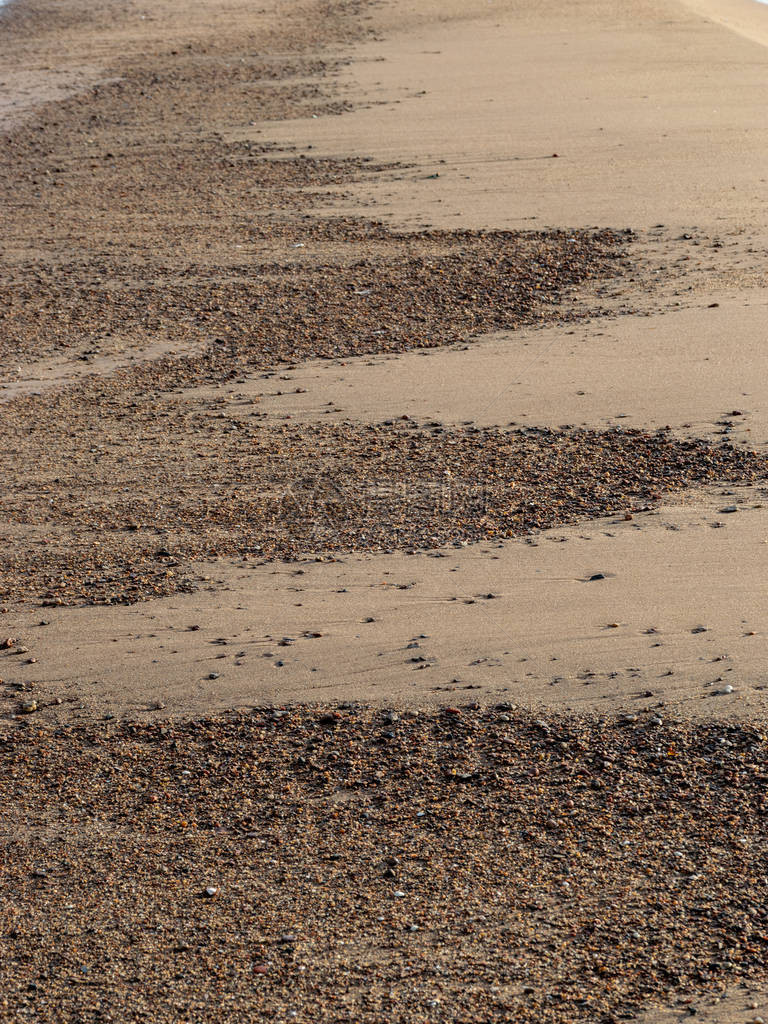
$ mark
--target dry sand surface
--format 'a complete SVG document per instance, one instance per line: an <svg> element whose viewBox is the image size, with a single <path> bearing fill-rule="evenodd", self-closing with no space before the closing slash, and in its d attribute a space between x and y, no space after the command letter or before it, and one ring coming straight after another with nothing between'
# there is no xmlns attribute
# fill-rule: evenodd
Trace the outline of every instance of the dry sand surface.
<svg viewBox="0 0 768 1024"><path fill-rule="evenodd" d="M303 144L324 155L358 154L413 164L359 189L354 199L374 202L376 214L397 223L495 228L602 224L616 226L716 229L728 235L743 229L754 230L765 244L766 153L768 129L759 111L766 103L766 12L756 6L753 17L762 30L762 39L747 39L697 12L698 6L649 0L620 6L607 0L577 0L569 5L496 0L493 4L433 3L434 24L420 4L415 26L409 25L411 4L394 4L406 26L379 39L357 48L358 59L345 70L341 82L368 102L343 118L292 122L238 131L236 136Z"/></svg>
<svg viewBox="0 0 768 1024"><path fill-rule="evenodd" d="M266 4L20 0L0 9L0 188L3 213L0 296L0 427L3 433L0 567L1 1021L514 1021L750 1024L768 1018L765 891L766 554L768 539L768 165L768 7L749 0L422 0L267 0Z"/></svg>
<svg viewBox="0 0 768 1024"><path fill-rule="evenodd" d="M541 533L534 543L478 544L425 555L342 555L331 561L248 565L223 559L205 566L195 593L123 608L32 609L17 617L17 644L0 656L0 671L9 682L3 695L9 712L32 694L47 719L83 719L125 713L151 719L306 699L393 702L409 706L466 700L505 701L540 713L547 708L585 712L668 708L676 716L765 717L766 705L764 596L733 568L753 556L756 533L765 552L765 489L745 488L724 492L718 488L625 520L623 516ZM698 554L706 547L711 586L700 588Z"/></svg>

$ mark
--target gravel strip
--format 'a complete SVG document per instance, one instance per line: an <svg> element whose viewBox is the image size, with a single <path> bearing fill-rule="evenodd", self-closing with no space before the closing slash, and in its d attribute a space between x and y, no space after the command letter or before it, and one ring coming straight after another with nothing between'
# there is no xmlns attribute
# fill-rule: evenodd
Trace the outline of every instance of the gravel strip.
<svg viewBox="0 0 768 1024"><path fill-rule="evenodd" d="M569 287L620 273L624 237L607 232L484 233L432 232L402 235L365 220L321 219L312 213L317 202L329 203L330 192L383 170L366 159L315 159L310 152L278 153L264 143L234 138L263 121L343 112L354 98L342 95L335 77L348 45L366 35L365 2L285 4L250 17L248 33L230 31L228 19L219 15L207 29L208 38L180 44L171 35L159 51L116 55L105 80L84 93L46 107L4 137L0 165L0 201L4 209L3 273L0 285L0 369L15 373L19 361L63 352L84 357L146 348L158 339L208 353L209 373L227 373L233 359L245 366L274 365L278 360L443 344L482 331L570 313ZM40 25L9 8L0 50L29 47ZM223 366L218 344L227 346L228 367ZM98 13L82 14L84 32ZM200 366L185 366L189 383Z"/></svg>
<svg viewBox="0 0 768 1024"><path fill-rule="evenodd" d="M669 1003L767 970L765 734L750 726L664 724L653 709L615 721L550 716L539 720L509 708L450 708L438 713L342 707L262 710L213 721L51 729L8 724L0 747L3 806L1 1020L226 1021L234 1019L324 1021L619 1021L656 999Z"/></svg>
<svg viewBox="0 0 768 1024"><path fill-rule="evenodd" d="M261 422L251 403L235 407L163 394L127 405L119 391L111 403L89 404L78 399L70 408L67 394L17 403L41 413L31 434L26 426L33 418L22 414L15 431L7 428L3 502L6 553L0 573L0 595L8 600L37 599L47 603L118 603L169 593L191 586L182 561L233 553L264 559L410 548L435 549L447 544L522 536L544 528L640 507L693 484L754 482L766 478L766 458L743 450L678 439L667 433L479 429L420 425L406 418L381 424L275 425ZM68 422L68 434L61 434L59 422Z"/></svg>
<svg viewBox="0 0 768 1024"><path fill-rule="evenodd" d="M290 223L291 242L281 241L287 262L262 262L257 234L268 234L271 249L278 233L264 225L248 227L226 262L162 262L154 258L141 265L94 253L84 262L58 262L11 269L0 289L0 359L13 369L20 358L66 351L74 344L81 359L146 347L158 340L177 346L179 357L150 364L132 374L135 388L151 382L168 388L229 378L246 371L314 357L327 358L402 351L465 342L482 333L550 321L572 322L601 312L599 302L584 303L573 289L620 275L626 267L625 246L630 237L610 231L489 232L424 232L404 236L364 222L332 219L321 225ZM332 260L324 251L298 264L287 259L291 249L332 245L336 248ZM272 188L265 200L276 206L282 199ZM252 254L244 263L242 249ZM175 237L171 224L166 237Z"/></svg>

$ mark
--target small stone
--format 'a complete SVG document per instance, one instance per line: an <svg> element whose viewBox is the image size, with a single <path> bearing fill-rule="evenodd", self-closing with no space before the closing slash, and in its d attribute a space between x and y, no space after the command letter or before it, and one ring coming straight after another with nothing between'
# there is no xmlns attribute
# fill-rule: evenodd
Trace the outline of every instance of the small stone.
<svg viewBox="0 0 768 1024"><path fill-rule="evenodd" d="M203 895L208 898L212 898L216 896L218 892L218 888L216 887L210 886L205 888Z"/></svg>
<svg viewBox="0 0 768 1024"><path fill-rule="evenodd" d="M210 673L209 673L207 678L210 680L214 680L218 678L219 678L220 674L216 672L212 672Z"/></svg>
<svg viewBox="0 0 768 1024"><path fill-rule="evenodd" d="M0 641L0 650L6 650L10 649L15 646L16 642L17 642L15 638L10 637Z"/></svg>
<svg viewBox="0 0 768 1024"><path fill-rule="evenodd" d="M717 695L726 695L730 694L734 692L734 688L731 684L727 684L713 692Z"/></svg>
<svg viewBox="0 0 768 1024"><path fill-rule="evenodd" d="M720 509L719 511L724 514L732 513L736 513L738 511L738 507L735 505L729 505Z"/></svg>
<svg viewBox="0 0 768 1024"><path fill-rule="evenodd" d="M38 703L34 700L27 700L21 702L19 709L21 713L27 714L35 712L38 710Z"/></svg>

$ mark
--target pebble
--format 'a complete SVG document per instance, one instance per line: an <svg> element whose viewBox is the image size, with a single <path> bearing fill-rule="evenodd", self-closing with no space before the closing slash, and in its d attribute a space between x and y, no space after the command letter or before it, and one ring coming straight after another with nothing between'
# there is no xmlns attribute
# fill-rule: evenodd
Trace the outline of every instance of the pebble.
<svg viewBox="0 0 768 1024"><path fill-rule="evenodd" d="M0 794L32 822L59 813L75 824L122 818L129 830L100 840L95 871L82 869L76 849L56 850L55 865L25 898L25 913L13 921L22 939L11 948L26 955L39 978L53 945L42 926L61 905L60 929L71 920L65 901L86 899L102 945L113 961L146 925L148 899L162 909L179 873L215 874L220 883L191 888L211 906L199 922L173 903L155 921L163 927L160 953L147 944L137 967L182 972L198 990L213 972L216 989L249 998L247 976L275 972L269 1014L286 998L301 997L296 974L305 966L318 999L339 993L339 975L326 953L345 941L344 963L370 971L383 955L397 989L410 998L416 966L432 992L464 1002L466 1020L509 1020L508 1006L472 1014L466 976L443 957L436 973L434 953L414 937L422 929L457 937L493 980L515 963L515 1021L539 1024L607 1018L623 1001L636 1014L639 1002L668 996L669 978L654 974L653 962L673 963L687 990L704 970L717 986L741 963L756 973L765 963L759 814L764 798L764 735L751 727L667 723L662 744L604 718L548 713L545 721L504 703L490 708L462 704L460 717L450 718L442 711L400 712L397 731L403 742L383 752L371 741L388 710L356 705L281 709L279 720L265 707L244 715L169 724L82 725L49 731L16 728L19 742L1 747L7 770L0 774ZM573 973L583 969L585 949L612 969L583 986L562 987L563 965L541 952L542 920ZM28 846L9 847L5 864L24 884L40 855L33 835ZM595 881L603 876L633 897L594 903ZM520 895L511 914L498 850L502 849ZM367 905L365 945L359 948L348 927ZM70 939L77 964L95 939L78 935ZM540 994L559 991L555 1013L541 1013ZM709 859L708 844L730 851L736 838L739 852ZM129 999L149 991L140 979L126 992ZM670 869L681 887L656 884ZM243 907L255 918L244 942ZM278 965L263 959L271 935ZM389 890L392 871L410 888ZM183 966L169 953L181 948L190 956ZM70 1006L64 980L54 992ZM593 997L588 1009L578 1001L585 990ZM391 1020L407 1019L399 1001ZM753 908L745 929L731 930ZM137 791L160 798L136 803ZM296 934L299 915L312 926ZM339 722L336 730L324 730L324 718ZM698 910L708 909L706 935ZM419 807L429 812L414 829ZM94 756L109 771L93 770ZM117 884L100 886L107 874Z"/></svg>

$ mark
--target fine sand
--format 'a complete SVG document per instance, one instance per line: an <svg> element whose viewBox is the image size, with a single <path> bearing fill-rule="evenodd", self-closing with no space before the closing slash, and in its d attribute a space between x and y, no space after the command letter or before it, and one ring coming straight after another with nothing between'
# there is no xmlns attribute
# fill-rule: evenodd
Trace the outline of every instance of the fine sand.
<svg viewBox="0 0 768 1024"><path fill-rule="evenodd" d="M562 4L497 1L420 6L415 19L408 4L387 5L394 24L407 26L357 49L355 62L343 73L340 84L364 100L362 106L343 117L258 126L257 135L245 128L236 135L311 146L316 154L356 154L413 165L359 191L354 201L375 203L376 215L398 224L493 228L598 224L647 230L660 222L675 231L699 228L731 237L746 231L765 243L766 152L768 131L765 121L768 13L747 1L731 5L756 24L751 39L706 16L715 7L730 11L728 3L683 4L648 0L628 6L593 0Z"/></svg>
<svg viewBox="0 0 768 1024"><path fill-rule="evenodd" d="M330 562L250 566L221 560L205 567L199 592L120 608L35 609L14 618L25 653L0 655L1 672L18 684L33 683L37 702L56 718L92 719L94 715L125 714L153 719L288 701L359 701L408 705L453 704L460 700L505 701L523 708L603 713L665 707L672 716L764 719L768 709L764 594L738 567L752 563L755 574L765 572L768 537L764 524L768 493L765 489L740 488L696 494L653 511L545 532L532 543L480 544L446 551L442 557L408 555L342 556ZM700 552L706 549L708 586L701 587ZM6 692L10 711L19 695Z"/></svg>

